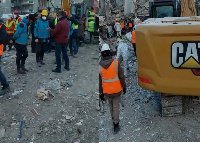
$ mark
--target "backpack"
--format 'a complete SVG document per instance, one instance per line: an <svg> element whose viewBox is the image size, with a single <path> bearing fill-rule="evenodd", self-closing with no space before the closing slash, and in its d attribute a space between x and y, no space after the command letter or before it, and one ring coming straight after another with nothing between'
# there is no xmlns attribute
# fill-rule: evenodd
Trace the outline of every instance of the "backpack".
<svg viewBox="0 0 200 143"><path fill-rule="evenodd" d="M3 24L1 24L0 27L0 44L7 44L8 40L6 28L7 27Z"/></svg>

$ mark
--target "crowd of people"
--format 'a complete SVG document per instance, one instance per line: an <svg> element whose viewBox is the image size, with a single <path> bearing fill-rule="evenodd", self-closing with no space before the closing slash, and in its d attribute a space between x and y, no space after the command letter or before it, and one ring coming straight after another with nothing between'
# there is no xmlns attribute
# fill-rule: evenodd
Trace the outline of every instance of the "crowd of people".
<svg viewBox="0 0 200 143"><path fill-rule="evenodd" d="M88 14L88 22L85 14L81 16L75 15L68 15L67 11L61 10L57 13L53 13L49 14L47 10L42 10L40 13L30 14L22 19L19 15L19 11L14 11L13 13L5 23L1 19L0 24L0 59L6 48L8 51L12 50L13 44L16 51L16 58L17 74L26 74L28 70L25 65L26 65L26 60L28 57L28 51L27 47L30 33L31 35L31 52L36 54L35 55L36 64L40 67L45 66L45 53L50 53L54 47L55 50L56 68L52 70L52 72L61 73L62 71L61 64L63 60L65 63L64 69L68 71L70 70L70 64L68 55L67 51L69 51L72 57L76 58L78 54L79 48L84 41L84 32L87 30L90 34L90 44L95 30L95 16L92 7ZM0 96L6 93L10 90L9 85L4 75L0 68L0 80L3 87L0 91ZM88 26L85 25L88 23Z"/></svg>

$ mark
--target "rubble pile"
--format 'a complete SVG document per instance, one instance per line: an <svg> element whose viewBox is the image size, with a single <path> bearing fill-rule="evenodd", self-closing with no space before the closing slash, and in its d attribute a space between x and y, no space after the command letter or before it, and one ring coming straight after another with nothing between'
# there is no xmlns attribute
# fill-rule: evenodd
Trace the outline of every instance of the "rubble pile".
<svg viewBox="0 0 200 143"><path fill-rule="evenodd" d="M18 141L32 143L46 143L53 142L60 143L64 142L77 143L88 143L89 140L92 143L98 142L98 123L96 107L98 100L98 96L94 93L98 91L98 78L96 75L99 69L95 67L98 63L98 45L91 45L87 44L87 45L79 49L79 57L75 58L69 57L71 67L71 71L64 71L60 74L56 74L51 71L56 65L54 63L54 53L45 54L44 58L46 63L45 67L38 67L35 62L35 54L30 53L26 64L29 71L26 75L18 75L16 71L15 58L6 57L2 59L2 69L9 81L12 91L5 96L0 97L0 142L3 143L17 142ZM8 55L15 55L15 51L11 51ZM85 69L89 69L86 73ZM49 96L54 95L50 99Z"/></svg>

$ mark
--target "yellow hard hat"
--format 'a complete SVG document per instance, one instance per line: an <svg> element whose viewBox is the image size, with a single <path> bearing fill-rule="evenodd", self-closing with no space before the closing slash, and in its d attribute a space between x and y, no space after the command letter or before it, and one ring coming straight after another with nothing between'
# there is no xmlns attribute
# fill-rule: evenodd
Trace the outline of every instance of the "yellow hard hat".
<svg viewBox="0 0 200 143"><path fill-rule="evenodd" d="M41 16L42 15L47 16L48 15L48 11L46 10L42 10Z"/></svg>
<svg viewBox="0 0 200 143"><path fill-rule="evenodd" d="M117 42L120 42L120 38L117 38Z"/></svg>

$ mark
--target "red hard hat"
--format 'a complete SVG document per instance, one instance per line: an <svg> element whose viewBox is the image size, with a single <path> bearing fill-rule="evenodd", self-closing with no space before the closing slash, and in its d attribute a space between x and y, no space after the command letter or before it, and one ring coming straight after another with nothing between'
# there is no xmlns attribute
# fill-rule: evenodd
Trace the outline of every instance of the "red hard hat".
<svg viewBox="0 0 200 143"><path fill-rule="evenodd" d="M18 14L20 13L16 10L12 13L17 14Z"/></svg>

